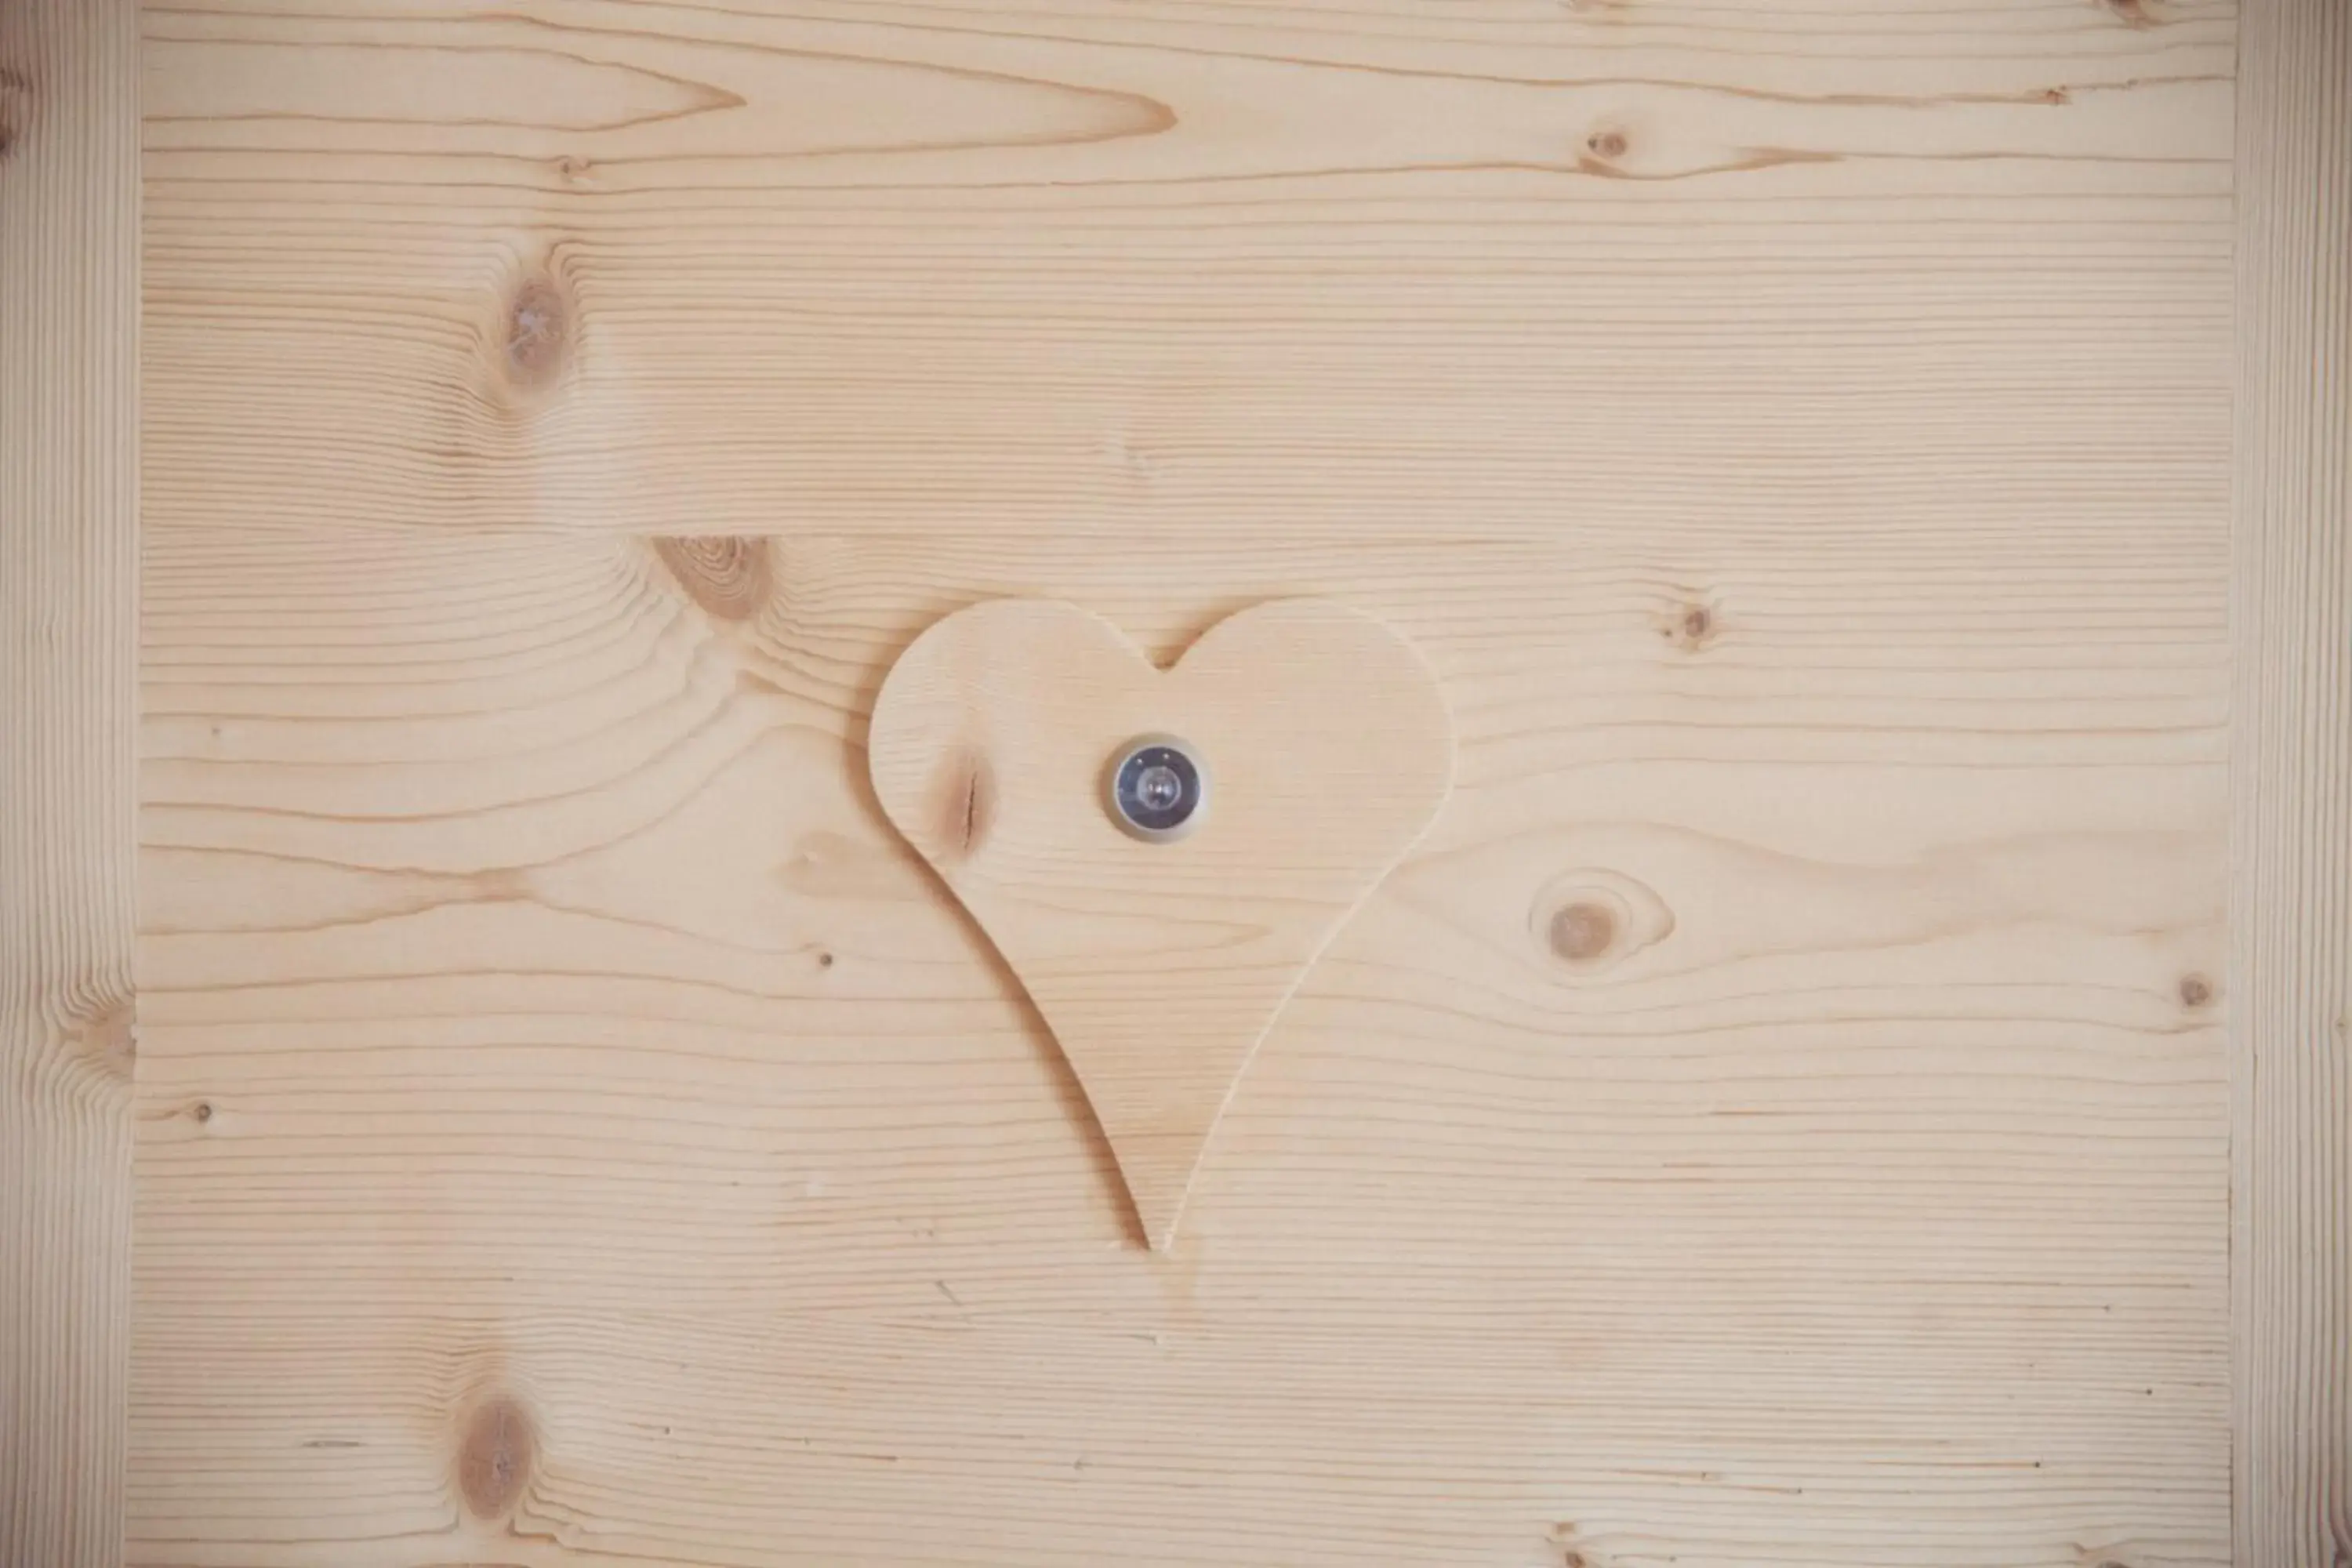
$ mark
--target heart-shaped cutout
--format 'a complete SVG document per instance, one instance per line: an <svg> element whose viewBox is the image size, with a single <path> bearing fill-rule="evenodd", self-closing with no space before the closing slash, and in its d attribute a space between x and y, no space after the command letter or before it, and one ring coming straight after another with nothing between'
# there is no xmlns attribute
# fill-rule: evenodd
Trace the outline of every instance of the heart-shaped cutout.
<svg viewBox="0 0 2352 1568"><path fill-rule="evenodd" d="M868 747L872 781L884 812L961 900L1018 977L1074 1068L1112 1148L1150 1245L1169 1246L1207 1138L1260 1040L1333 934L1428 827L1452 784L1454 741L1444 697L1419 653L1380 622L1340 605L1305 599L1271 602L1234 615L1205 634L1164 672L1105 619L1059 601L1015 599L983 603L949 616L920 635L893 667L877 700ZM1157 843L1121 829L1106 777L1139 737L1180 737L1202 765L1207 799L1187 835Z"/></svg>

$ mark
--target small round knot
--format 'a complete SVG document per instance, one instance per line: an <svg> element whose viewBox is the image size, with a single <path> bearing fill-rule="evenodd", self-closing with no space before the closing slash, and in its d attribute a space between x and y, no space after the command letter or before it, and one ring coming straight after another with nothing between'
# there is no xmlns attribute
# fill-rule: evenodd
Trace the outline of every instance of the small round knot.
<svg viewBox="0 0 2352 1568"><path fill-rule="evenodd" d="M1560 957L1572 963L1590 963L1604 955L1616 940L1619 923L1615 913L1602 903L1580 901L1564 906L1552 915L1549 931L1551 947Z"/></svg>
<svg viewBox="0 0 2352 1568"><path fill-rule="evenodd" d="M1528 910L1528 930L1555 964L1583 981L1612 968L1672 934L1675 918L1657 891L1636 879L1608 868L1586 867L1554 876L1536 890Z"/></svg>
<svg viewBox="0 0 2352 1568"><path fill-rule="evenodd" d="M508 311L504 349L506 364L510 377L519 385L536 386L552 381L561 374L568 356L573 331L571 308L553 279L539 275L527 279L516 289Z"/></svg>
<svg viewBox="0 0 2352 1568"><path fill-rule="evenodd" d="M1670 606L1659 630L1659 635L1685 652L1697 652L1713 643L1722 633L1721 616L1715 605L1703 598L1692 596Z"/></svg>

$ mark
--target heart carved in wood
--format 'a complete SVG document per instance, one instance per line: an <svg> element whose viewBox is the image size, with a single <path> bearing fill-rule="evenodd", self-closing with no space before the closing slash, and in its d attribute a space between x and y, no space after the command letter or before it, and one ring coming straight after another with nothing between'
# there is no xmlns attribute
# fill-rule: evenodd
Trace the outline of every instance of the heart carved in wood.
<svg viewBox="0 0 2352 1568"><path fill-rule="evenodd" d="M877 700L868 750L873 783L884 812L961 900L1017 976L1074 1068L1111 1146L1149 1243L1169 1246L1207 1138L1260 1040L1333 934L1427 828L1452 785L1454 741L1444 697L1419 653L1380 622L1340 605L1308 599L1276 601L1238 613L1204 634L1171 669L1160 670L1107 620L1062 602L1013 598L977 605L929 627L898 660ZM1108 807L1106 772L1137 736L1180 736L1202 761L1211 784L1194 832L1174 842L1145 842L1122 830Z"/></svg>

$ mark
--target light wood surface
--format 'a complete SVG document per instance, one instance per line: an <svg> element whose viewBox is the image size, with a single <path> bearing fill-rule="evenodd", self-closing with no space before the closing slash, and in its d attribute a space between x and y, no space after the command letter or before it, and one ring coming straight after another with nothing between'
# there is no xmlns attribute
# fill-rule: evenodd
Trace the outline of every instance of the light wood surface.
<svg viewBox="0 0 2352 1568"><path fill-rule="evenodd" d="M130 0L9 0L0 6L0 1563L16 1568L110 1568L121 1561L130 1291L136 594L137 29Z"/></svg>
<svg viewBox="0 0 2352 1568"><path fill-rule="evenodd" d="M2224 0L1577 0L659 5L566 0L467 15L428 0L236 0L148 14L141 1019L128 1560L157 1568L1057 1564L2180 1568L2231 1552L2230 637L2234 9ZM1375 616L1423 654L1455 718L1456 784L1427 835L1333 938L1240 1079L1166 1254L1139 1249L1081 1089L987 944L873 798L866 725L892 662L944 615L1019 595L1083 604L1163 661L1251 604L1317 596Z"/></svg>
<svg viewBox="0 0 2352 1568"><path fill-rule="evenodd" d="M1045 541L811 540L652 551L628 541L158 532L149 545L139 1353L131 1531L138 1563L1231 1563L1909 1562L2215 1563L2228 1552L2227 1087L2221 1024L2225 524L2192 531L1905 532L1330 547L1177 541L1113 556ZM1461 769L1440 821L1315 964L1241 1083L1169 1256L1143 1252L1061 1058L949 896L874 807L856 743L884 672L925 626L1008 584L1088 603L1164 658L1235 606L1308 593L1372 612L1425 653L1457 713ZM530 1433L530 1471L496 1508L467 1502L457 1459L478 1427ZM1687 552L1707 554L1706 637L1693 637Z"/></svg>
<svg viewBox="0 0 2352 1568"><path fill-rule="evenodd" d="M2233 617L2237 675L2233 725L2234 1215L2237 1561L2282 1568L2339 1568L2352 1561L2352 9L2336 0L2258 0L2246 10L2240 98L2238 485Z"/></svg>
<svg viewBox="0 0 2352 1568"><path fill-rule="evenodd" d="M1417 538L1738 521L1763 531L2210 525L2226 490L2232 6L2228 0L1095 0L657 5L573 0L457 16L443 0L167 0L148 11L150 519L249 528L551 527L680 533L1076 529L1106 541L1150 530Z"/></svg>
<svg viewBox="0 0 2352 1568"><path fill-rule="evenodd" d="M877 804L972 914L1066 1055L1115 1156L1147 1241L1168 1247L1205 1144L1259 1041L1334 933L1427 828L1452 784L1454 741L1444 699L1423 658L1382 625L1343 605L1297 599L1253 606L1216 625L1164 673L1108 621L1066 603L1012 599L974 605L928 629L894 665L877 700L867 743ZM1181 840L1146 841L1128 834L1106 808L1105 773L1132 742L1155 735L1181 738L1205 770L1202 808Z"/></svg>

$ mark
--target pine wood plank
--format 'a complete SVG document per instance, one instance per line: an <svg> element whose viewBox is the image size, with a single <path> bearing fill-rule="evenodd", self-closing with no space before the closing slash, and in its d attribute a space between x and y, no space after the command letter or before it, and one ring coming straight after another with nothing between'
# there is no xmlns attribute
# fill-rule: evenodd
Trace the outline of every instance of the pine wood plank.
<svg viewBox="0 0 2352 1568"><path fill-rule="evenodd" d="M2226 0L1832 0L1828 5L1337 0L1280 4L845 0L773 7L576 1L458 16L436 0L214 0L148 11L151 517L159 524L551 527L688 534L997 529L1422 536L1553 532L1596 515L1676 530L1734 513L1760 527L2127 526L2209 521L2226 501L2232 7Z"/></svg>
<svg viewBox="0 0 2352 1568"><path fill-rule="evenodd" d="M142 1565L1356 1563L2211 1565L2231 1552L2229 870L2233 7L2221 0L1537 4L1533 0L719 5L229 2L147 16L147 492L141 833L142 1037L128 1558ZM1249 603L1318 595L1376 614L1425 651L1458 718L1458 784L1429 836L1309 973L1219 1124L1171 1254L1135 1249L1076 1084L989 954L867 793L866 722L887 667L924 626L974 600L1028 593L1084 603L1165 658Z"/></svg>
<svg viewBox="0 0 2352 1568"><path fill-rule="evenodd" d="M129 1343L136 602L137 31L131 0L11 0L0 12L0 1562L53 1568L109 1568L121 1562Z"/></svg>
<svg viewBox="0 0 2352 1568"><path fill-rule="evenodd" d="M2326 0L2259 0L2246 10L2240 94L2239 395L2233 616L2235 649L2233 857L2236 1302L2237 1556L2244 1563L2335 1568L2352 1560L2352 10Z"/></svg>
<svg viewBox="0 0 2352 1568"><path fill-rule="evenodd" d="M138 1372L131 1555L149 1563L2218 1563L2228 1558L2228 1086L2221 1018L2227 530L1775 534L1333 546L1181 540L1113 554L1038 541L824 540L656 552L633 541L159 534L149 545ZM1163 657L1238 602L1315 593L1373 612L1425 652L1458 713L1461 773L1439 823L1308 973L1223 1118L1170 1257L1142 1252L1060 1058L946 894L874 809L858 746L874 692L900 647L942 614L1013 585L1094 604ZM526 1475L483 1501L461 1479L485 1430ZM1555 917L1579 905L1627 910L1603 931Z"/></svg>

